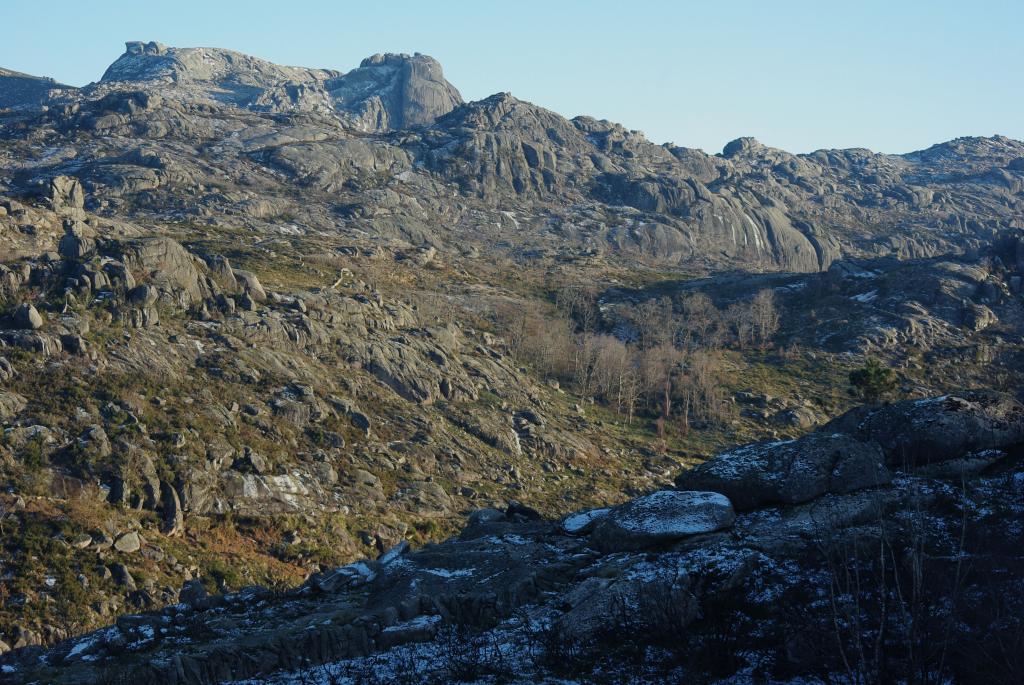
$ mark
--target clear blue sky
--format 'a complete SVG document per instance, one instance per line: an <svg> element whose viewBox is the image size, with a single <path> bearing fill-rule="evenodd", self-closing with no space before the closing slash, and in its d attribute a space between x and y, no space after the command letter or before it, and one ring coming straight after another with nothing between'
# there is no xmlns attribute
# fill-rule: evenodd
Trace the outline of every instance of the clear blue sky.
<svg viewBox="0 0 1024 685"><path fill-rule="evenodd" d="M962 135L1002 134L1024 140L1024 0L902 0L734 1L455 1L445 2L293 0L233 2L215 0L125 1L3 0L4 37L0 42L0 66L81 85L99 78L106 66L122 52L124 40L158 40L172 46L209 46L229 48L286 64L349 70L373 52L421 52L435 56L467 100L505 91L568 116L586 113L644 131L650 139L718 152L729 139L751 134L768 144L801 153L824 147L865 147L888 152L905 152Z"/></svg>

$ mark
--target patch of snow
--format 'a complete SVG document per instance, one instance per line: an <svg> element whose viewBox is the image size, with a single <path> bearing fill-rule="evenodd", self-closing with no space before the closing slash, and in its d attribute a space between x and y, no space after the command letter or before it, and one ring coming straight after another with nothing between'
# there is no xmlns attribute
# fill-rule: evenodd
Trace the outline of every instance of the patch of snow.
<svg viewBox="0 0 1024 685"><path fill-rule="evenodd" d="M566 517L562 522L562 529L571 534L577 533L582 530L588 525L596 519L604 517L611 510L608 508L597 508L574 513Z"/></svg>
<svg viewBox="0 0 1024 685"><path fill-rule="evenodd" d="M422 569L423 572L444 578L452 578L469 577L474 575L476 568L469 568L467 569Z"/></svg>
<svg viewBox="0 0 1024 685"><path fill-rule="evenodd" d="M91 639L84 639L76 643L68 653L66 658L70 658L78 656L93 646L98 638L93 636Z"/></svg>
<svg viewBox="0 0 1024 685"><path fill-rule="evenodd" d="M421 615L407 621L390 626L384 629L383 632L388 633L400 632L405 630L428 627L440 623L443 618L439 615Z"/></svg>
<svg viewBox="0 0 1024 685"><path fill-rule="evenodd" d="M917 400L914 403L915 406L927 406L927 405L940 403L948 399L948 395L941 395L943 396L925 398Z"/></svg>

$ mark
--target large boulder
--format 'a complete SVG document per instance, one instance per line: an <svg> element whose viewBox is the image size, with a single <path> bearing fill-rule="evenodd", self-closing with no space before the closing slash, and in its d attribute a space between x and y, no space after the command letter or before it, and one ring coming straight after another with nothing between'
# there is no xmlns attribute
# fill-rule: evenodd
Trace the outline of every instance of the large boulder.
<svg viewBox="0 0 1024 685"><path fill-rule="evenodd" d="M732 505L727 497L716 492L682 491L667 490L653 493L633 500L612 510L598 522L591 537L591 542L600 550L606 552L635 550L703 533L710 533L730 527L736 518Z"/></svg>
<svg viewBox="0 0 1024 685"><path fill-rule="evenodd" d="M8 381L14 378L18 374L9 360L4 357L0 357L0 381Z"/></svg>
<svg viewBox="0 0 1024 685"><path fill-rule="evenodd" d="M77 178L60 175L51 180L49 188L49 198L52 208L59 214L78 219L84 219L84 210L85 194L81 183Z"/></svg>
<svg viewBox="0 0 1024 685"><path fill-rule="evenodd" d="M1001 449L1024 443L1024 406L1010 395L988 391L968 392L918 400L907 400L876 408L864 407L853 410L824 426L821 431L846 432L862 440L873 440L881 446L889 466L898 468L920 466L962 457L972 452Z"/></svg>
<svg viewBox="0 0 1024 685"><path fill-rule="evenodd" d="M184 531L184 520L182 507L180 499L174 487L168 483L162 481L160 485L161 495L162 521L161 526L161 530L165 535L172 536L178 535Z"/></svg>
<svg viewBox="0 0 1024 685"><path fill-rule="evenodd" d="M71 261L81 260L88 255L95 249L96 241L89 235L90 231L86 225L79 221L73 220L65 220L64 225L65 233L60 240L58 246L58 253L65 259Z"/></svg>
<svg viewBox="0 0 1024 685"><path fill-rule="evenodd" d="M213 293L205 273L205 264L193 256L180 244L170 238L152 237L128 241L120 245L122 260L128 271L154 287L171 302L183 307L187 307L200 302Z"/></svg>
<svg viewBox="0 0 1024 685"><path fill-rule="evenodd" d="M437 118L451 111L463 102L460 93L444 78L441 66L437 61L426 55L378 54L364 60L358 68L336 79L328 81L326 85L337 107L350 111L357 119L357 125L367 130L396 130L432 124Z"/></svg>
<svg viewBox="0 0 1024 685"><path fill-rule="evenodd" d="M13 392L0 391L0 421L5 421L17 415L27 404L27 400L22 396Z"/></svg>
<svg viewBox="0 0 1024 685"><path fill-rule="evenodd" d="M25 330L36 330L42 327L44 322L40 314L32 304L28 303L24 303L15 310L14 317L14 324L17 328Z"/></svg>
<svg viewBox="0 0 1024 685"><path fill-rule="evenodd" d="M138 551L142 546L142 538L136 531L130 531L117 538L113 545L114 549L123 553L133 553Z"/></svg>
<svg viewBox="0 0 1024 685"><path fill-rule="evenodd" d="M265 290L256 275L248 271L239 269L235 269L231 272L233 277L246 294L248 294L255 302L264 303L267 299L267 295Z"/></svg>
<svg viewBox="0 0 1024 685"><path fill-rule="evenodd" d="M824 432L811 434L796 440L753 443L719 455L678 476L675 484L682 490L708 490L726 495L738 510L744 511L770 504L795 504L809 501L827 493L844 493L890 483L891 475L885 465L883 453L877 444L860 441L848 435Z"/></svg>

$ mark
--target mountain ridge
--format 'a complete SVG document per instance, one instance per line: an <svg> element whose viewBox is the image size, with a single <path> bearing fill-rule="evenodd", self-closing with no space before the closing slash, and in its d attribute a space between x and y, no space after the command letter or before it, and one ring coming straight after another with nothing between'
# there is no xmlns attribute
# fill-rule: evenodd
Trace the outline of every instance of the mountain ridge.
<svg viewBox="0 0 1024 685"><path fill-rule="evenodd" d="M47 76L32 76L0 67L0 77L21 77L53 83L55 88L78 90L110 80L144 80L158 76L161 72L136 74L136 79L129 78L131 70L127 63L118 67L118 62L130 57L161 57L166 59L153 62L165 68L176 61L178 54L226 55L239 60L243 63L254 64L280 70L281 81L289 81L288 75L309 75L312 80L343 77L352 74L337 69L296 66L283 66L246 53L225 48L207 47L171 47L157 41L137 41L126 41L126 51L108 66L97 82L80 87L62 84ZM1021 142L1009 137L996 133L989 136L964 136L934 143L930 147L903 153L889 153L859 146L844 148L821 148L801 153L789 153L782 149L765 145L754 137L740 136L725 144L722 151L708 153L699 148L680 147L670 143L654 144L719 156L728 157L726 150L735 145L742 145L742 141L750 141L760 149L780 151L796 156L810 157L822 153L844 151L903 157L919 156L929 150L965 141L1004 141ZM355 70L388 63L395 60L406 61L417 58L423 58L441 66L431 57L417 52L411 55L407 53L380 53L364 58ZM476 102L490 101L498 95L512 97L520 103L532 104L514 97L511 93L501 92ZM579 115L569 120L588 119L606 124L614 123L606 119L597 120L586 115ZM643 135L638 131L630 129L629 133ZM142 62L134 61L135 69Z"/></svg>

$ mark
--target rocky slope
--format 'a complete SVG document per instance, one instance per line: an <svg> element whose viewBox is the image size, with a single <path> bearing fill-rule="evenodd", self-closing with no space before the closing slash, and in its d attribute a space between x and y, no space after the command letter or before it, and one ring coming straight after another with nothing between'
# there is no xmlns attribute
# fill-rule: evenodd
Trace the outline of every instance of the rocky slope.
<svg viewBox="0 0 1024 685"><path fill-rule="evenodd" d="M236 665L247 645L284 638L250 611L257 597L295 632L331 615L361 644L384 640L349 623L369 606L357 577L382 574L374 562L330 571L405 542L417 547L446 538L472 520L512 531L440 546L482 558L525 558L563 572L590 558L637 560L659 542L655 533L613 551L630 528L580 515L571 535L548 521L584 507L604 509L669 486L674 475L733 444L794 438L850 408L846 376L871 353L899 373L894 395L919 399L967 387L1019 392L1024 374L1024 242L1021 221L1024 144L1004 138L962 139L903 157L852 150L793 155L741 138L718 155L653 143L617 124L581 117L570 120L504 93L466 104L432 58L377 54L350 72L280 66L226 50L131 43L100 81L78 89L3 71L0 78L0 650L31 654L129 615L191 603L210 611L180 619L221 631L196 640L198 664L208 648L240 676L300 665L285 648L257 669ZM803 506L807 497L851 495L837 481L892 483L892 497L904 497L898 463L879 465L872 435L846 424L798 443L758 449L757 503L728 484L700 486L715 495L661 495L616 511L655 520L665 503L682 508L669 527L742 530L753 506ZM816 461L807 477L776 482L770 473L825 450L851 461L831 478ZM483 579L444 559L438 573L406 578L451 593ZM703 396L684 383L664 392L641 327L647 319L670 355L666 383L703 381ZM752 343L749 304L762 293L775 303L778 328ZM153 627L153 614L109 633L113 652ZM338 659L341 642L316 631L310 658ZM410 632L434 634L438 619L402 607ZM971 412L1009 411L1006 399L991 405L964 393ZM76 669L108 652L81 645ZM961 441L957 451L984 451L982 443ZM583 578L561 574L559 593Z"/></svg>
<svg viewBox="0 0 1024 685"><path fill-rule="evenodd" d="M551 522L524 505L475 511L458 538L412 552L403 544L377 557L317 575L293 593L278 596L256 587L228 596L209 596L195 583L182 590L182 602L159 613L121 617L117 626L70 641L48 652L23 652L4 659L3 671L21 682L91 683L95 682L216 683L256 677L251 682L409 682L402 669L415 668L420 681L533 682L568 674L573 682L616 681L628 673L631 682L689 682L738 677L824 679L921 672L955 682L1014 682L1021 657L1012 645L1024 634L1019 614L1024 564L1021 556L1024 406L998 393L964 393L853 411L801 439L752 444L724 453L677 477L676 490L662 490L611 508L582 511Z"/></svg>
<svg viewBox="0 0 1024 685"><path fill-rule="evenodd" d="M0 109L37 108L51 97L51 91L62 89L66 89L70 87L58 83L52 79L33 76L0 68Z"/></svg>

